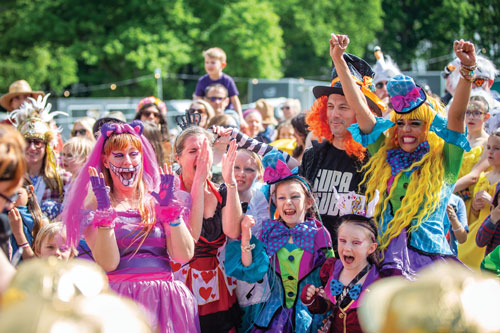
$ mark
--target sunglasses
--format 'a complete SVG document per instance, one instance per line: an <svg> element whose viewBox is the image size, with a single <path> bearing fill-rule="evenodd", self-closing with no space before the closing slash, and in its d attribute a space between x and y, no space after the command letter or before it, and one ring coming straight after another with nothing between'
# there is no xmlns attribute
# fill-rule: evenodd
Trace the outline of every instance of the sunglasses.
<svg viewBox="0 0 500 333"><path fill-rule="evenodd" d="M187 111L189 111L189 113L196 113L203 114L205 113L205 109L201 108L203 109L199 109L191 108Z"/></svg>
<svg viewBox="0 0 500 333"><path fill-rule="evenodd" d="M478 87L484 86L483 85L487 80L486 78L482 77L475 77L477 78L473 79L473 83Z"/></svg>
<svg viewBox="0 0 500 333"><path fill-rule="evenodd" d="M145 116L147 118L151 116L152 114L155 118L159 118L160 114L158 112L148 111L142 111L141 116Z"/></svg>
<svg viewBox="0 0 500 333"><path fill-rule="evenodd" d="M33 146L37 149L41 148L42 147L45 145L45 141L41 139L35 138L27 138L25 139L26 141L27 147L30 147L33 143Z"/></svg>
<svg viewBox="0 0 500 333"><path fill-rule="evenodd" d="M217 101L221 101L225 99L227 97L207 97L211 100L210 101L214 102Z"/></svg>
<svg viewBox="0 0 500 333"><path fill-rule="evenodd" d="M71 136L74 137L79 135L81 136L85 136L87 132L85 129L81 129L77 130L73 130L71 133Z"/></svg>
<svg viewBox="0 0 500 333"><path fill-rule="evenodd" d="M387 85L387 82L380 82L376 83L375 87L378 89L382 89L383 87Z"/></svg>

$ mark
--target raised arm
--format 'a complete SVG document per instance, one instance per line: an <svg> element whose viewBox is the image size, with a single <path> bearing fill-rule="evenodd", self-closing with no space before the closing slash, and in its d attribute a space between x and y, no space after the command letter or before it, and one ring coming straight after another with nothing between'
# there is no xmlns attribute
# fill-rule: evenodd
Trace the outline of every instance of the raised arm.
<svg viewBox="0 0 500 333"><path fill-rule="evenodd" d="M103 174L98 175L97 171L94 167L89 167L89 174L93 190L97 200L97 208L92 223L87 229L85 233L85 238L90 248L96 263L100 265L105 271L109 272L115 270L118 266L120 259L120 255L114 231L114 215L111 206L108 192L104 180Z"/></svg>
<svg viewBox="0 0 500 333"><path fill-rule="evenodd" d="M250 150L261 156L263 156L272 151L277 151L281 153L286 161L289 168L292 169L300 165L298 161L287 153L278 149L277 148L249 137L245 134L236 129L227 129L220 127L213 127L213 132L220 138L217 140L226 140L226 142L232 138L236 140L238 147Z"/></svg>
<svg viewBox="0 0 500 333"><path fill-rule="evenodd" d="M241 221L243 217L242 209L238 194L236 180L234 174L234 164L235 162L237 145L234 140L230 143L228 152L222 157L222 173L227 189L226 205L222 210L222 224L224 233L229 237L234 239L239 237L241 233Z"/></svg>
<svg viewBox="0 0 500 333"><path fill-rule="evenodd" d="M174 186L175 178L170 167L166 163L163 169L160 167L161 180L159 193L151 193L157 202L155 209L158 222L160 222L166 234L166 248L171 258L179 262L186 262L193 258L195 244L193 238L185 224L181 214L184 209L188 210L190 207L180 206L184 203L174 201ZM190 194L184 193L187 197Z"/></svg>
<svg viewBox="0 0 500 333"><path fill-rule="evenodd" d="M471 84L473 77L473 72L477 67L476 63L475 48L473 43L463 40L455 41L453 46L456 55L459 59L461 63L460 69L461 76L455 92L453 100L448 113L448 121L447 128L454 131L461 133L465 132L465 114L469 100L471 89Z"/></svg>
<svg viewBox="0 0 500 333"><path fill-rule="evenodd" d="M337 35L332 33L330 41L330 55L334 64L341 83L343 92L349 106L355 113L357 122L361 131L366 134L371 133L376 122L374 115L372 114L364 96L359 87L353 78L343 57L345 51L349 43L349 39L347 35Z"/></svg>
<svg viewBox="0 0 500 333"><path fill-rule="evenodd" d="M204 191L206 182L210 168L209 163L209 156L207 139L204 139L200 152L197 158L196 169L190 193L192 198L192 205L193 209L191 209L190 222L191 234L195 241L197 242L201 234L204 210Z"/></svg>

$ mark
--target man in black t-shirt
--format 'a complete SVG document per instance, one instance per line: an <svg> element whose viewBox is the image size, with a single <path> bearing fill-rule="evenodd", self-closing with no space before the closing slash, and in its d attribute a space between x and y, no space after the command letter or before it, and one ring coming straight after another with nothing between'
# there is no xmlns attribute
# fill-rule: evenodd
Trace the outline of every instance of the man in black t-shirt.
<svg viewBox="0 0 500 333"><path fill-rule="evenodd" d="M368 151L353 139L347 128L356 122L355 113L350 107L343 93L342 86L338 77L336 69L332 67L331 86L317 86L313 88L314 95L317 99L308 113L306 121L315 136L319 138L320 142L314 141L312 146L304 154L299 173L311 183L321 219L331 234L335 252L337 248L337 241L336 230L339 217L333 187L340 193L346 193L352 191L359 193L358 187L362 180L363 176L359 169L368 161ZM363 60L353 55L345 53L344 57L349 70L365 96L370 108L376 115L380 116L387 106L373 93L371 83L374 73L368 64Z"/></svg>

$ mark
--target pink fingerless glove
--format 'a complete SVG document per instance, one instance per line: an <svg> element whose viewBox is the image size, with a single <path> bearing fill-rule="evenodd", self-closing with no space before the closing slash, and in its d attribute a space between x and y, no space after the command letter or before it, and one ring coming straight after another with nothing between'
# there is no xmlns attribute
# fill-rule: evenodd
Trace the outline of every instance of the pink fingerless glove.
<svg viewBox="0 0 500 333"><path fill-rule="evenodd" d="M116 213L114 209L110 209L106 210L97 210L94 215L93 219L91 223L94 228L114 228L115 224Z"/></svg>

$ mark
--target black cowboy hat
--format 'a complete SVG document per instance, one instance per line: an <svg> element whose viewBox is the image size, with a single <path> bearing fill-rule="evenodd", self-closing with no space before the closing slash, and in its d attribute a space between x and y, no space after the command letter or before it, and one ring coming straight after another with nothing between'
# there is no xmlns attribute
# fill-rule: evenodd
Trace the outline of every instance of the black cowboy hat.
<svg viewBox="0 0 500 333"><path fill-rule="evenodd" d="M354 55L345 52L343 56L354 79L366 88L361 90L365 96L371 110L375 112L377 115L381 115L384 110L385 112L385 104L373 93L374 89L371 82L375 74L374 72L368 63L362 59ZM334 94L344 95L341 83L339 79L335 66L332 63L331 80L333 84L332 86L317 86L313 88L313 93L316 99L317 98Z"/></svg>

